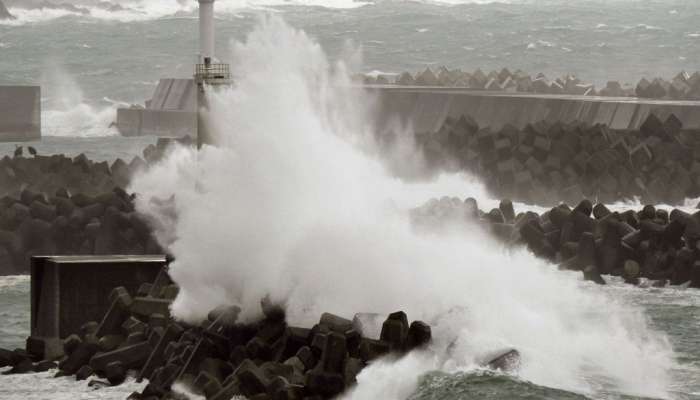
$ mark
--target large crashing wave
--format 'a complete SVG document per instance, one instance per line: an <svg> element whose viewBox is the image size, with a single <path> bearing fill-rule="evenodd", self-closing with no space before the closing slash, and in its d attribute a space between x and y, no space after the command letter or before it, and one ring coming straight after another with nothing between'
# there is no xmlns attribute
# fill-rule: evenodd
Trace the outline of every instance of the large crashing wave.
<svg viewBox="0 0 700 400"><path fill-rule="evenodd" d="M354 312L386 313L404 309L411 318L431 323L436 340L429 354L412 354L397 362L378 362L361 372L358 389L346 395L351 399L404 399L414 388L420 373L436 369L448 371L471 369L483 354L509 345L522 351L521 378L538 384L586 393L619 392L667 398L668 372L674 366L672 350L665 338L650 329L640 309L624 306L574 275L559 272L525 251L507 252L476 228L464 225L440 234L417 234L401 204L446 193L440 185L423 185L418 197L415 188L392 177L373 156L367 128L372 117L371 99L361 91L342 89L348 78L343 64L330 63L319 45L302 32L289 27L279 17L265 18L243 43L237 43L232 50L240 75L235 88L212 96L209 123L218 147L205 146L201 151L179 148L161 163L135 180L131 189L139 194L138 209L152 218L160 240L176 257L170 272L182 289L172 308L176 316L193 322L206 316L209 310L221 304L239 304L250 321L260 315L260 298L267 296L286 305L290 324L312 325L325 310L351 318ZM478 195L482 189L453 175L448 181L457 182L461 196ZM154 197L173 201L148 201Z"/></svg>

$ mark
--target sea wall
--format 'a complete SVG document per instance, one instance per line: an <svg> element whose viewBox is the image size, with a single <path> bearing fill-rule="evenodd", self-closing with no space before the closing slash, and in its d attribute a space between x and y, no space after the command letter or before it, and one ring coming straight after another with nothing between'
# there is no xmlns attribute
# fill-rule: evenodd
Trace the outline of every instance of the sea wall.
<svg viewBox="0 0 700 400"><path fill-rule="evenodd" d="M116 127L123 136L142 136L147 135L178 138L186 136L196 137L197 131L197 123L196 110L197 106L196 93L197 89L193 79L178 79L169 78L160 79L152 98L145 102L145 107L139 106L133 106L129 108L121 108L117 110Z"/></svg>
<svg viewBox="0 0 700 400"><path fill-rule="evenodd" d="M111 304L106 294L114 288L116 282L134 294L144 282L152 282L156 280L160 271L166 264L166 257L162 255L141 256L135 255L76 256L40 256L32 257L31 264L31 336L47 338L64 338L75 332L87 321L100 320Z"/></svg>
<svg viewBox="0 0 700 400"><path fill-rule="evenodd" d="M457 119L462 115L469 115L481 126L497 130L509 124L521 130L528 124L540 121L570 123L576 121L592 124L603 124L614 130L638 129L648 116L653 113L664 119L673 113L687 130L700 130L700 102L692 101L667 101L640 99L581 96L491 92L455 88L403 87L382 85L364 86L371 93L375 96L376 106L376 127L380 133L394 128L397 121L412 128L416 133L437 132L448 117Z"/></svg>
<svg viewBox="0 0 700 400"><path fill-rule="evenodd" d="M188 136L196 136L197 130L197 122L196 113L192 111L162 110L156 110L140 108L122 108L117 110L117 127L121 135L126 136L144 136L148 135L162 137L169 137L178 138Z"/></svg>
<svg viewBox="0 0 700 400"><path fill-rule="evenodd" d="M14 19L14 18L9 12L6 7L3 3L2 0L0 0L0 20Z"/></svg>
<svg viewBox="0 0 700 400"><path fill-rule="evenodd" d="M516 93L455 87L419 86L403 86L368 84L360 86L375 97L375 127L380 132L390 129L397 120L412 127L417 133L437 131L447 117L457 118L462 115L472 115L480 126L499 129L507 124L522 128L527 124L542 120L568 122L578 121L593 124L604 124L613 129L637 129L650 113L654 113L664 119L672 113L680 119L686 130L700 129L700 101L660 100L618 97L594 96L572 89L570 95L530 92ZM151 100L146 101L145 107L137 106L118 109L116 126L123 136L149 135L169 137L195 136L197 131L196 110L196 88L192 79L161 79ZM563 83L566 87L578 85Z"/></svg>
<svg viewBox="0 0 700 400"><path fill-rule="evenodd" d="M10 142L11 141L27 141L36 140L41 138L41 91L39 86L0 86L0 141ZM0 9L0 19L2 19L2 13Z"/></svg>

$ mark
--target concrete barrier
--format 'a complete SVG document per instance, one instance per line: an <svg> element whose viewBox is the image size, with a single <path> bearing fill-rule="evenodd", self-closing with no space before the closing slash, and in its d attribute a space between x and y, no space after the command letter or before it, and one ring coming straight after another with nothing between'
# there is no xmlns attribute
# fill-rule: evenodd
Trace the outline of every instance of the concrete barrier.
<svg viewBox="0 0 700 400"><path fill-rule="evenodd" d="M165 137L182 137L187 136L196 137L197 132L196 107L196 86L193 79L161 79L154 92L152 99L146 101L145 108L121 108L117 110L117 121L116 125L120 133L124 136L140 136L149 135Z"/></svg>
<svg viewBox="0 0 700 400"><path fill-rule="evenodd" d="M575 121L604 124L617 130L638 129L649 114L654 113L664 119L672 113L678 117L686 130L700 130L700 101L680 101L644 99L635 98L574 95L559 95L532 93L514 93L445 87L378 85L358 86L368 91L376 100L376 130L380 134L392 129L397 120L410 127L417 133L438 131L447 117L458 118L462 115L469 115L474 117L479 126L498 130L509 124L521 129L530 123L542 121L567 123ZM118 109L117 127L124 136L150 135L176 137L196 134L196 88L191 79L162 79L156 89L152 100L148 101L145 108Z"/></svg>
<svg viewBox="0 0 700 400"><path fill-rule="evenodd" d="M489 127L493 130L498 130L508 124L520 129L524 128L527 124L542 121L567 123L577 121L593 124L600 123L619 130L638 129L649 114L653 113L663 118L671 114L678 116L686 130L700 130L700 101L677 101L607 97L493 92L458 88L379 85L366 85L365 89L375 96L377 111L376 125L380 133L392 128L397 119L405 125L413 127L415 132L435 132L441 127L447 117L458 118L462 115L471 115L481 127Z"/></svg>
<svg viewBox="0 0 700 400"><path fill-rule="evenodd" d="M41 91L39 86L0 86L0 141L33 141L41 138Z"/></svg>
<svg viewBox="0 0 700 400"><path fill-rule="evenodd" d="M129 108L129 109L117 109L117 126L120 133L124 136L140 136L151 135L155 136L179 138L185 136L196 137L197 129L197 122L196 113L192 111L156 110L149 109Z"/></svg>
<svg viewBox="0 0 700 400"><path fill-rule="evenodd" d="M132 293L136 293L140 285L145 282L153 282L162 268L166 265L166 257L161 255L147 256L36 256L31 258L31 336L45 338L64 338L73 333L80 331L80 327L88 321L101 321L110 304L108 294L117 285L122 286Z"/></svg>
<svg viewBox="0 0 700 400"><path fill-rule="evenodd" d="M15 18L9 13L9 12L6 7L3 3L2 0L0 0L0 20L13 19Z"/></svg>

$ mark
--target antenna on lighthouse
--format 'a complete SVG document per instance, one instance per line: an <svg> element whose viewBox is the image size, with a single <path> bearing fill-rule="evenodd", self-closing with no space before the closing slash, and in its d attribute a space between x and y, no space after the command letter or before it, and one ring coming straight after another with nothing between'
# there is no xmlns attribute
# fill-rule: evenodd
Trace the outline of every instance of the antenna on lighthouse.
<svg viewBox="0 0 700 400"><path fill-rule="evenodd" d="M197 122L197 141L199 146L206 143L212 144L212 138L208 131L206 121L203 114L209 107L207 99L207 91L214 90L231 85L230 69L228 64L215 62L214 50L215 40L214 17L214 4L215 0L198 0L199 4L200 50L199 62L195 67L194 79L198 89L197 92L198 113Z"/></svg>

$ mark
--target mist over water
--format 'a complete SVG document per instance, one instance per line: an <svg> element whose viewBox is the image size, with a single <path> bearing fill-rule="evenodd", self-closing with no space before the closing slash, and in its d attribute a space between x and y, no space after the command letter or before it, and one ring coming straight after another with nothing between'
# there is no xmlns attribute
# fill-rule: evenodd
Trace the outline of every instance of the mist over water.
<svg viewBox="0 0 700 400"><path fill-rule="evenodd" d="M445 194L479 197L480 202L493 202L474 181L460 176L442 176L433 184L410 184L393 177L379 159L370 139L371 99L362 91L342 89L347 80L346 64L331 62L317 42L285 23L280 17L263 17L244 42L233 43L231 53L239 74L235 88L211 95L211 113L207 120L218 147L206 146L198 152L179 147L160 164L135 180L130 190L140 194L137 208L151 218L161 241L176 257L170 272L182 289L172 308L175 316L192 322L204 318L209 310L221 304L240 304L246 321L261 317L260 299L267 295L286 306L289 323L310 326L326 311L351 318L357 312L387 313L403 309L411 320L420 319L432 324L434 342L429 352L412 354L398 361L379 361L363 371L355 391L346 395L348 399L404 399L414 390L420 376L429 370L470 371L490 352L509 347L517 348L524 358L517 377L539 384L611 399L621 393L668 399L669 371L676 365L666 337L650 329L641 309L620 304L601 289L580 280L579 274L562 273L526 252L505 250L477 228L462 223L438 233L416 233L411 226L406 209Z"/></svg>
<svg viewBox="0 0 700 400"><path fill-rule="evenodd" d="M45 64L41 79L42 99L42 106L44 110L41 115L42 131L43 136L71 136L94 137L114 135L118 134L117 130L110 126L115 120L118 103L113 102L102 107L95 106L87 103L82 89L73 76L68 73L58 60L49 59Z"/></svg>

